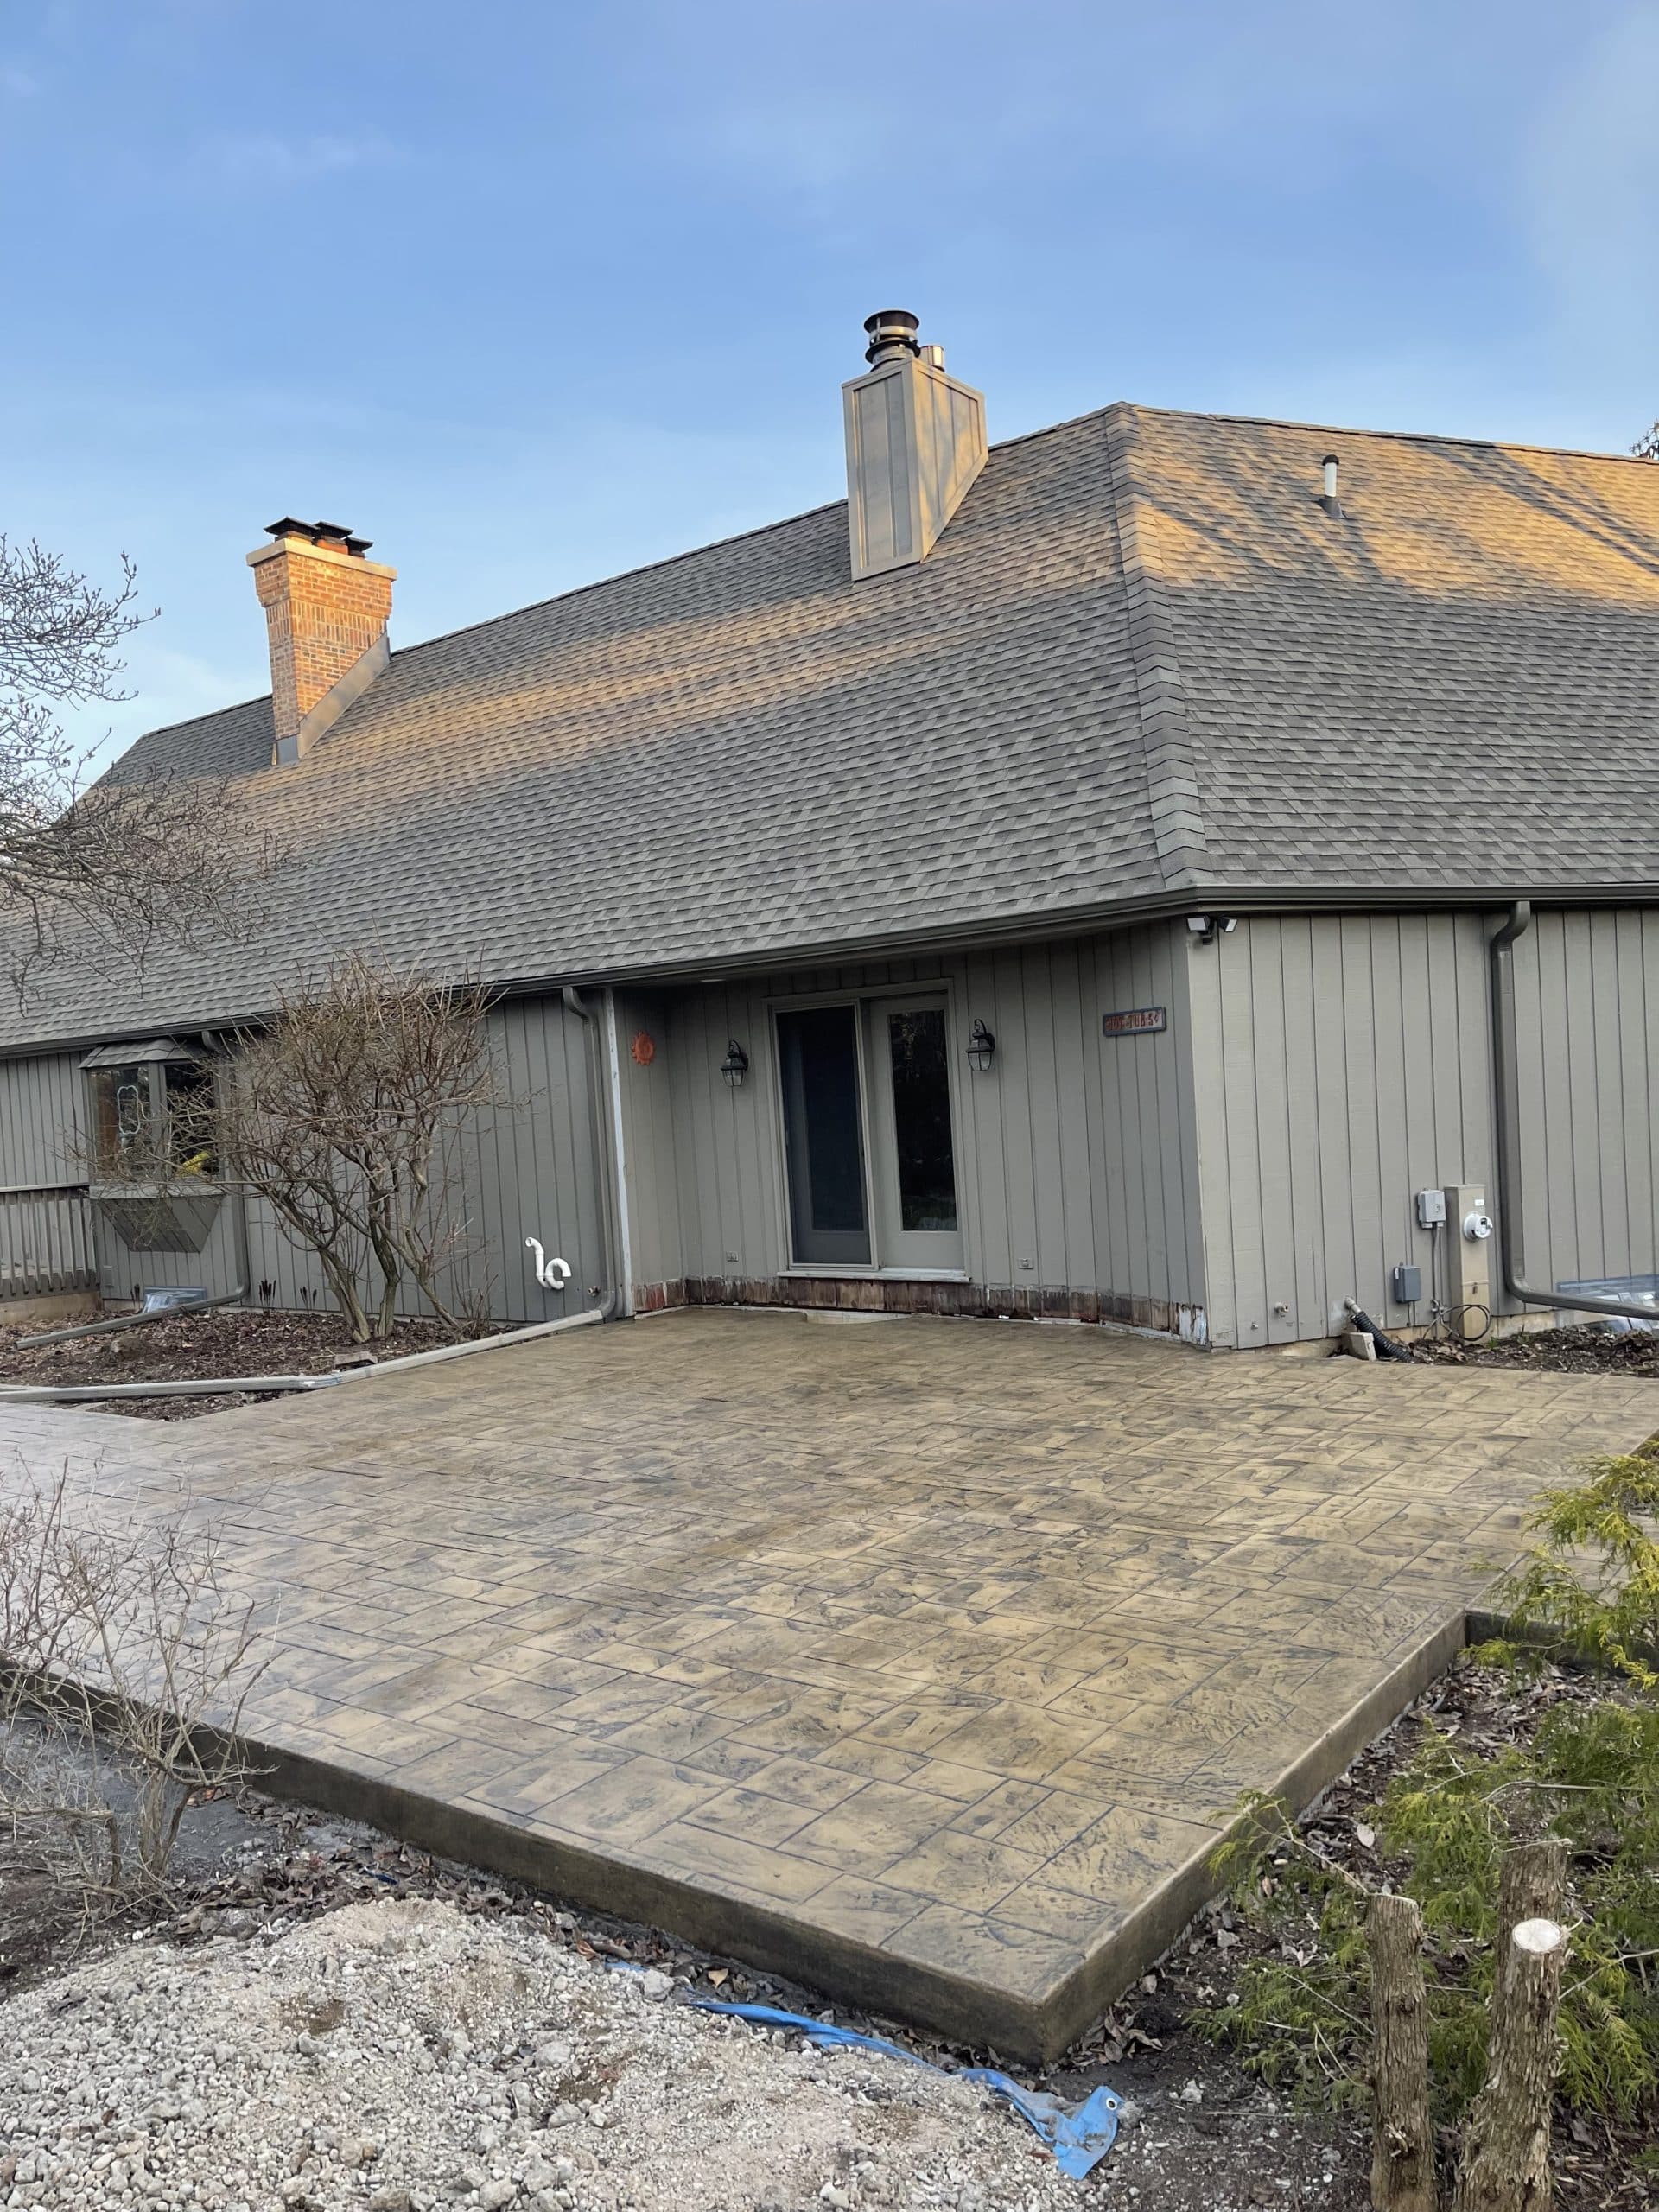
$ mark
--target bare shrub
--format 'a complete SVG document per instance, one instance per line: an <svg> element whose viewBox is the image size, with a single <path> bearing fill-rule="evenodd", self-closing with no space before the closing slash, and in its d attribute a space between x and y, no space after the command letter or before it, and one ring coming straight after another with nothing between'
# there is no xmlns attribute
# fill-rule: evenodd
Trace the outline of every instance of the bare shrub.
<svg viewBox="0 0 1659 2212"><path fill-rule="evenodd" d="M467 1232L460 1209L463 1141L479 1113L503 1106L485 1027L486 998L475 982L443 986L359 954L341 960L286 998L268 1026L238 1036L233 1065L220 1077L215 1147L226 1173L267 1203L292 1239L314 1252L355 1342L390 1334L405 1281L413 1284L439 1319L461 1334L466 1325L461 1300L449 1286L458 1278Z"/></svg>
<svg viewBox="0 0 1659 2212"><path fill-rule="evenodd" d="M250 1773L238 1741L246 1697L263 1671L253 1600L236 1593L225 1573L218 1532L187 1524L188 1516L124 1516L97 1498L91 1484L77 1492L67 1469L48 1484L26 1472L0 1508L0 1827L38 1869L73 1887L89 1912L163 1889L185 1810L194 1794L231 1785Z"/></svg>

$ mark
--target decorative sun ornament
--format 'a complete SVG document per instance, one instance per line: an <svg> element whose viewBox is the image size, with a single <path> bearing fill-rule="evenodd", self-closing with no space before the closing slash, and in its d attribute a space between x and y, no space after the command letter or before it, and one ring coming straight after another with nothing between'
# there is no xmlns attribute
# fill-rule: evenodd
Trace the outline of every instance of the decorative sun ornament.
<svg viewBox="0 0 1659 2212"><path fill-rule="evenodd" d="M649 1066L656 1057L656 1045L649 1032L642 1029L635 1034L632 1041L631 1051L633 1060L641 1066Z"/></svg>

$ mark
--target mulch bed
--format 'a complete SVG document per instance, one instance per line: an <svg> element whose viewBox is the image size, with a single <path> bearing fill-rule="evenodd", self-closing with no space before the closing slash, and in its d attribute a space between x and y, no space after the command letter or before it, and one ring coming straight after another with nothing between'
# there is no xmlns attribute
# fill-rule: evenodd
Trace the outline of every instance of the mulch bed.
<svg viewBox="0 0 1659 2212"><path fill-rule="evenodd" d="M353 1349L346 1325L339 1315L272 1313L239 1307L219 1307L151 1322L139 1327L23 1350L18 1343L28 1330L0 1329L0 1382L50 1386L326 1372ZM176 1398L82 1402L105 1411L175 1421L254 1402L257 1393L229 1393ZM369 1348L378 1359L398 1357L454 1342L454 1332L435 1321L400 1322L391 1337Z"/></svg>
<svg viewBox="0 0 1659 2212"><path fill-rule="evenodd" d="M1417 1358L1447 1364L1492 1366L1572 1373L1605 1372L1634 1379L1659 1378L1659 1329L1637 1328L1624 1334L1595 1324L1512 1335L1470 1345L1450 1342L1418 1342L1414 1347Z"/></svg>

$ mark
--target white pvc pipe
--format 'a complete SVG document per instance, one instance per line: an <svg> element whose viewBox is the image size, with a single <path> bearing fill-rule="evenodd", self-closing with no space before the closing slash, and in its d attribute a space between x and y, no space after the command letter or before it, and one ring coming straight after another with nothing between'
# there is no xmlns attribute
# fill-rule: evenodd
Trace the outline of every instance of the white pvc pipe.
<svg viewBox="0 0 1659 2212"><path fill-rule="evenodd" d="M612 1122L620 1249L619 1290L620 1315L626 1318L633 1313L631 1236L628 1203L628 1180L614 990L607 986L605 992L605 1015L610 1084Z"/></svg>
<svg viewBox="0 0 1659 2212"><path fill-rule="evenodd" d="M596 1309L487 1337L340 1371L332 1379L342 1382L372 1378L521 1344L556 1333L598 1323L602 1318Z"/></svg>
<svg viewBox="0 0 1659 2212"><path fill-rule="evenodd" d="M207 1395L229 1395L240 1392L276 1393L314 1390L331 1387L346 1378L339 1372L321 1375L184 1379L143 1382L48 1386L0 1386L0 1403L48 1402Z"/></svg>

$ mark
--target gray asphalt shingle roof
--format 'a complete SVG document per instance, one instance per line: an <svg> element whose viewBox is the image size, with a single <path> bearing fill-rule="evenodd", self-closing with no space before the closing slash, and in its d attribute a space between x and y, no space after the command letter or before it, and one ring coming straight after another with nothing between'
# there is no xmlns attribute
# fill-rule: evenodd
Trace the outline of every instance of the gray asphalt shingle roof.
<svg viewBox="0 0 1659 2212"><path fill-rule="evenodd" d="M926 563L853 585L841 503L404 651L302 763L272 770L268 698L149 734L124 759L228 772L296 858L272 886L268 922L252 946L163 950L129 984L66 963L26 1006L0 1012L0 1045L232 1019L264 1008L300 969L353 944L453 973L474 962L499 981L671 970L1058 918L1206 891L1457 893L1495 888L1648 890L1659 878L1659 467L1610 459L1115 407L998 448ZM1341 454L1343 522L1318 506L1319 459Z"/></svg>

